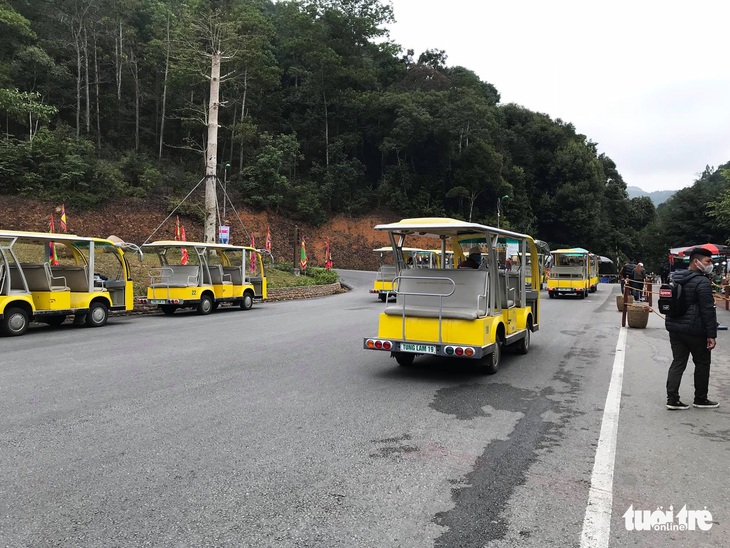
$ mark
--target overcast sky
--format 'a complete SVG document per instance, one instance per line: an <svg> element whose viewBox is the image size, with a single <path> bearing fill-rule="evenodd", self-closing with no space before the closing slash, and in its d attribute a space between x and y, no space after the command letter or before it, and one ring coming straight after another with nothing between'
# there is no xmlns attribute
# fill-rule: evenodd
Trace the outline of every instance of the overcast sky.
<svg viewBox="0 0 730 548"><path fill-rule="evenodd" d="M503 103L515 103L573 124L577 131L598 144L598 149L614 160L627 185L649 190L675 190L691 185L708 164L715 167L730 161L730 0L699 0L680 2L643 0L392 0L396 21L391 27L391 39L406 49L414 49L416 57L426 49L446 50L448 66L465 66L498 89Z"/></svg>

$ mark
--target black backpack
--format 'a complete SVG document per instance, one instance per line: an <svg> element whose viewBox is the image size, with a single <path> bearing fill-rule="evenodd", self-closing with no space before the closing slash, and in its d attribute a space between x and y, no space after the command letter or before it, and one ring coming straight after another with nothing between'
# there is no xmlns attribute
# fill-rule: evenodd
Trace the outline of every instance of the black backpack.
<svg viewBox="0 0 730 548"><path fill-rule="evenodd" d="M660 296L658 302L659 311L669 317L678 317L684 315L689 308L690 304L683 296L683 286L689 280L696 276L696 273L692 273L680 283L672 280L667 283L660 286Z"/></svg>

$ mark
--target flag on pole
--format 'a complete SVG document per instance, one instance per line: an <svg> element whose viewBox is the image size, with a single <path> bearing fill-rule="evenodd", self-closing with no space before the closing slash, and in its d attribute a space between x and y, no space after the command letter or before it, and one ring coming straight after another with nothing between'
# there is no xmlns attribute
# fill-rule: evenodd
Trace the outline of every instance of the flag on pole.
<svg viewBox="0 0 730 548"><path fill-rule="evenodd" d="M329 237L327 237L326 242L325 264L325 266L326 270L330 270L332 268L333 264L332 258L331 256L330 241Z"/></svg>
<svg viewBox="0 0 730 548"><path fill-rule="evenodd" d="M49 258L51 266L57 266L59 263L55 246L54 242L49 242ZM54 223L53 214L50 215L49 229L50 233L54 233Z"/></svg>
<svg viewBox="0 0 730 548"><path fill-rule="evenodd" d="M179 216L176 216L175 239L177 241L186 241L185 231L184 226L180 224ZM181 257L180 264L184 265L188 264L189 260L189 256L186 248L181 248Z"/></svg>
<svg viewBox="0 0 730 548"><path fill-rule="evenodd" d="M181 248L181 265L187 265L189 261L189 257L188 252L186 248ZM181 237L181 241L186 242L186 237L184 225L181 225L180 232Z"/></svg>
<svg viewBox="0 0 730 548"><path fill-rule="evenodd" d="M265 245L265 249L270 253L271 253L272 247L272 243L270 231L270 228L267 228L267 232Z"/></svg>
<svg viewBox="0 0 730 548"><path fill-rule="evenodd" d="M65 204L62 204L61 208L60 227L62 231L62 232L66 233L67 231L67 219L65 211Z"/></svg>
<svg viewBox="0 0 730 548"><path fill-rule="evenodd" d="M305 241L304 237L302 237L300 253L300 270L306 270L307 266L307 257Z"/></svg>
<svg viewBox="0 0 730 548"><path fill-rule="evenodd" d="M250 260L249 267L252 272L256 270L256 254L252 251L250 254ZM255 243L255 238L253 234L253 232L250 237L251 241L251 247L255 249L256 248Z"/></svg>

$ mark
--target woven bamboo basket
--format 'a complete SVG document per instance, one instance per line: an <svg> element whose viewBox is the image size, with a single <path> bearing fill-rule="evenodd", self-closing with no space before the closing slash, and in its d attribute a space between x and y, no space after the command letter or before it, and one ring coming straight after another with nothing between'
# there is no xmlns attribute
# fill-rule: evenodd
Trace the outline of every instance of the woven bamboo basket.
<svg viewBox="0 0 730 548"><path fill-rule="evenodd" d="M618 311L623 312L624 296L619 294L616 298L616 302L618 310ZM628 297L628 305L633 304L634 300L634 296L630 295Z"/></svg>
<svg viewBox="0 0 730 548"><path fill-rule="evenodd" d="M632 328L638 328L642 329L647 327L650 310L649 306L646 304L640 303L642 304L627 304L627 318L628 326Z"/></svg>

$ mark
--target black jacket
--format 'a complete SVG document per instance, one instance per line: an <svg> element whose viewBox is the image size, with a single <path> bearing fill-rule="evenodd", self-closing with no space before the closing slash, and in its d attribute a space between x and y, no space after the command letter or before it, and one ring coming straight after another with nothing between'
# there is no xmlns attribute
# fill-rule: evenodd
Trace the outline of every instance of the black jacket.
<svg viewBox="0 0 730 548"><path fill-rule="evenodd" d="M690 305L686 312L682 316L665 318L665 326L668 331L687 335L710 338L717 338L717 319L711 282L707 277L693 270L679 270L672 275L672 279L682 285L682 300Z"/></svg>

